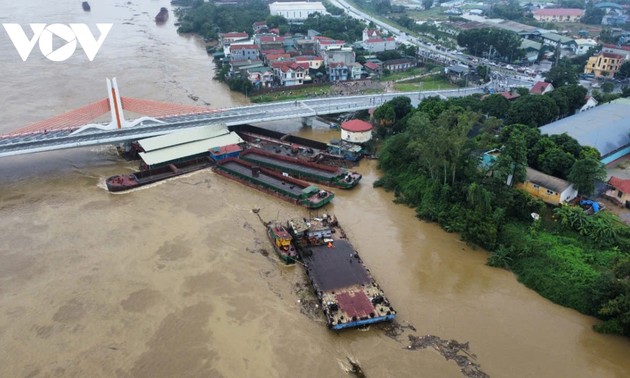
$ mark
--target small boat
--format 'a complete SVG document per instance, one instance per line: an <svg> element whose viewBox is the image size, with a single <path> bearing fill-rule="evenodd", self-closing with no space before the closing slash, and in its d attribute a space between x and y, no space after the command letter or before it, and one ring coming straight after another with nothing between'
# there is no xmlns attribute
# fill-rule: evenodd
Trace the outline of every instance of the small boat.
<svg viewBox="0 0 630 378"><path fill-rule="evenodd" d="M90 4L86 1L84 1L83 0L82 5L83 10L87 12L91 10Z"/></svg>
<svg viewBox="0 0 630 378"><path fill-rule="evenodd" d="M110 192L119 192L136 188L145 185L209 167L215 163L207 157L198 157L192 159L171 164L161 167L143 170L129 174L112 176L106 179L106 186Z"/></svg>
<svg viewBox="0 0 630 378"><path fill-rule="evenodd" d="M276 222L272 222L267 225L267 234L273 246L275 251L282 260L287 264L291 264L295 263L297 256L297 251L292 241L292 237L284 226Z"/></svg>
<svg viewBox="0 0 630 378"><path fill-rule="evenodd" d="M156 23L163 23L167 21L169 16L168 10L166 7L162 7L160 10L160 12L156 15L155 20Z"/></svg>

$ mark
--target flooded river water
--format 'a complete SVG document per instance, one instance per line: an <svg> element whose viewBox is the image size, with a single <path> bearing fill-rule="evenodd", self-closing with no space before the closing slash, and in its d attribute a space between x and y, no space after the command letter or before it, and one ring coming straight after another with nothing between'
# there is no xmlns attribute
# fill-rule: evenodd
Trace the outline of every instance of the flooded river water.
<svg viewBox="0 0 630 378"><path fill-rule="evenodd" d="M485 266L487 252L469 248L456 236L415 218L413 209L392 203L392 194L371 188L379 174L374 161L365 161L357 168L365 178L353 191L338 191L329 211L336 215L398 313L398 323L416 328L405 328L400 336L391 338L380 327L336 333L327 330L322 318L310 316L299 303L304 276L299 266L285 267L271 252L262 224L251 210L257 207L265 220L309 215L306 211L205 171L125 194L111 195L103 187L103 178L135 168L135 163L122 162L111 147L99 147L0 159L0 377L345 377L348 357L358 361L368 377L462 377L458 367L433 349L407 350L408 335L432 335L468 343L483 371L494 377L625 377L630 373L630 343L624 338L596 334L591 328L595 320L551 303L520 284L511 273ZM173 14L166 25L156 26L152 19L166 0L90 1L92 13L83 13L79 1L38 1L0 5L2 22L115 23L95 60L90 63L79 51L67 62L49 62L35 49L26 63L21 60L2 29L0 35L2 78L0 132L6 132L105 97L104 77L116 76L123 96L191 104L208 103L214 107L241 105L247 100L212 81L212 66L199 39L176 35ZM312 129L302 130L296 120L273 124L276 128L324 141L338 134L317 123Z"/></svg>

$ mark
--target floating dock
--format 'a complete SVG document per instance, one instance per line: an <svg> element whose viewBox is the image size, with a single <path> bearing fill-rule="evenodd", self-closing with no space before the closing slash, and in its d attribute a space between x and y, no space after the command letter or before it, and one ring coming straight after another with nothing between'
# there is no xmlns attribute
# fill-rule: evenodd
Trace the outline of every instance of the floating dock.
<svg viewBox="0 0 630 378"><path fill-rule="evenodd" d="M329 203L334 197L334 193L319 188L304 181L289 177L268 169L260 167L252 163L236 158L229 158L218 162L214 169L216 173L232 179L251 187L276 196L293 203L312 209L319 208Z"/></svg>
<svg viewBox="0 0 630 378"><path fill-rule="evenodd" d="M344 189L349 189L357 185L362 176L355 172L351 172L343 168L330 166L306 161L301 159L258 149L247 149L241 153L240 158L280 172L286 173L294 177L326 185Z"/></svg>
<svg viewBox="0 0 630 378"><path fill-rule="evenodd" d="M301 218L291 220L287 223L289 231L293 237L299 254L303 262L311 284L320 302L327 320L327 324L330 329L338 330L346 328L352 328L395 319L396 313L380 288L371 275L335 218L330 216L308 220Z"/></svg>

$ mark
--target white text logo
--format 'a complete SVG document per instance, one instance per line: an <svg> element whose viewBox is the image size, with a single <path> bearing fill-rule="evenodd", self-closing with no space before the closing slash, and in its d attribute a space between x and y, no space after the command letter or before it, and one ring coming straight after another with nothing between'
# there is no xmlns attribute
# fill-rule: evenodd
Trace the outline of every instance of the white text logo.
<svg viewBox="0 0 630 378"><path fill-rule="evenodd" d="M39 48L43 55L49 60L58 62L65 61L73 55L77 46L77 42L81 46L89 60L92 62L103 43L113 24L96 24L100 34L98 39L95 38L86 24L52 24L48 25L41 23L29 24L32 31L33 35L29 40L21 25L17 24L3 24L3 26L9 36L22 60L26 61L37 42L39 42ZM65 44L53 51L53 35L65 41Z"/></svg>

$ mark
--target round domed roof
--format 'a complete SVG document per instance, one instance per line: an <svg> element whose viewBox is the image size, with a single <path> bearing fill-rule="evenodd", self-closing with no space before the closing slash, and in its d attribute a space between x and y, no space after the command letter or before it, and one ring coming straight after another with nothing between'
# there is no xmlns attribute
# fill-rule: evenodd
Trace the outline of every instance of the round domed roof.
<svg viewBox="0 0 630 378"><path fill-rule="evenodd" d="M342 123L340 127L344 130L354 132L363 132L372 130L372 125L368 122L360 120L354 119L356 120L352 120Z"/></svg>

